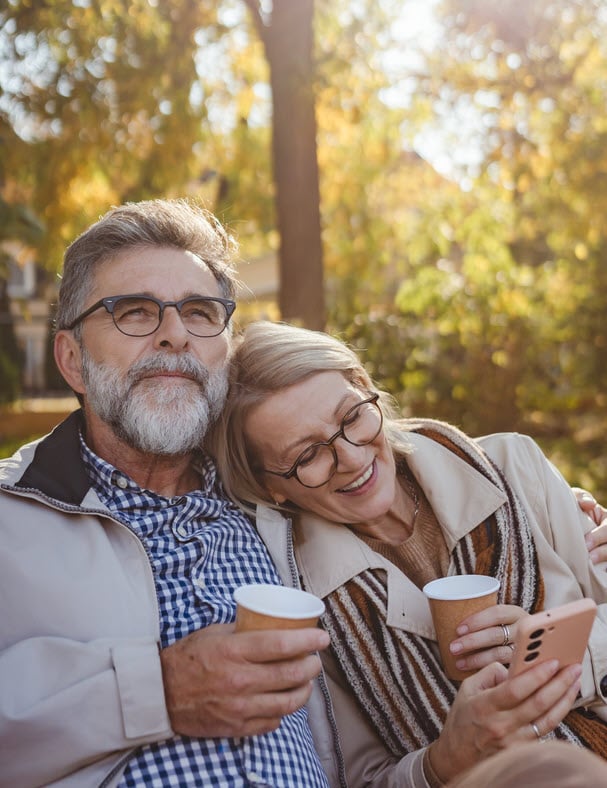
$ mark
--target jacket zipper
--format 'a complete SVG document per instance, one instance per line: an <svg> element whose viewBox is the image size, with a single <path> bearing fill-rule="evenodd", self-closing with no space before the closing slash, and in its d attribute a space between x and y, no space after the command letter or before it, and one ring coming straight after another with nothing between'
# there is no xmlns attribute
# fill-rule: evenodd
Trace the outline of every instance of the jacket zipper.
<svg viewBox="0 0 607 788"><path fill-rule="evenodd" d="M318 682L322 692L325 701L325 705L330 726L332 731L338 770L338 776L340 784L343 788L347 788L347 783L344 759L340 743L339 735L328 688L323 671L318 675ZM295 559L295 553L293 539L293 531L292 520L285 517L287 525L287 555L289 568L291 572L291 577L294 587L301 589L301 584Z"/></svg>
<svg viewBox="0 0 607 788"><path fill-rule="evenodd" d="M25 493L31 493L35 499L45 502L51 508L71 514L82 514L102 517L120 526L130 533L138 542L142 548L148 561L149 568L152 575L156 602L156 618L159 622L159 611L160 607L155 579L155 574L151 554L146 544L142 542L137 533L126 524L112 516L109 510L105 510L72 506L50 497L35 488L18 488L0 483L0 489L10 494L14 494L21 497L30 497ZM119 762L115 764L99 785L99 788L106 788L118 773L123 770L137 748L133 748L127 752ZM158 631L158 641L160 641L160 635Z"/></svg>
<svg viewBox="0 0 607 788"><path fill-rule="evenodd" d="M117 775L123 771L131 757L136 752L136 748L128 752L112 769L104 778L102 782L99 784L98 788L106 788Z"/></svg>

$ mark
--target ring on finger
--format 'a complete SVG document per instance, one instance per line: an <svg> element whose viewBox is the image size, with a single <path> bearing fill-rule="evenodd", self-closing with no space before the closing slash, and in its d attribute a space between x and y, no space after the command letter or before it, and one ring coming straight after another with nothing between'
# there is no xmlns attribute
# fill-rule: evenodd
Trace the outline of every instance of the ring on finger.
<svg viewBox="0 0 607 788"><path fill-rule="evenodd" d="M539 741L542 737L542 736L536 723L532 722L530 725L534 733L538 739Z"/></svg>
<svg viewBox="0 0 607 788"><path fill-rule="evenodd" d="M505 646L510 644L510 633L509 626L506 624L502 624L499 626L501 626L503 633L503 641L501 645L501 646Z"/></svg>

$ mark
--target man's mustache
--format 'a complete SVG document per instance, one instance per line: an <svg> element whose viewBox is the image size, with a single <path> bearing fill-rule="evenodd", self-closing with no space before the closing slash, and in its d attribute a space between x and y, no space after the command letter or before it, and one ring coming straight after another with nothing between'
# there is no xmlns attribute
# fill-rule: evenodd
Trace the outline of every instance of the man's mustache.
<svg viewBox="0 0 607 788"><path fill-rule="evenodd" d="M182 355L175 355L160 353L153 356L149 356L134 363L130 368L128 374L128 382L132 386L149 376L158 373L176 373L181 374L197 382L204 392L209 380L209 372L206 366L192 356Z"/></svg>

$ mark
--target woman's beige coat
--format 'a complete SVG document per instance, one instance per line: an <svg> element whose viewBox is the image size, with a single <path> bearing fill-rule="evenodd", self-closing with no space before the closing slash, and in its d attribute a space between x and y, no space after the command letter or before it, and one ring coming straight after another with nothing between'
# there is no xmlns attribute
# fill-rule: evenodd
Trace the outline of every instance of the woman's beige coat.
<svg viewBox="0 0 607 788"><path fill-rule="evenodd" d="M550 608L583 597L592 597L599 605L599 612L584 660L580 705L591 705L607 721L607 565L592 566L582 536L594 526L580 510L568 484L530 438L515 434L498 434L479 439L479 443L503 471L525 508L534 537L545 582L546 607ZM388 578L388 624L435 640L435 635L427 602L421 591L398 569L373 551L347 528L311 515L298 517L294 527L295 554L303 586L323 598L349 579L367 568L384 567ZM492 483L447 449L426 437L411 432L410 439L415 451L408 457L409 466L426 494L438 519L449 548L499 507L506 499ZM399 763L391 756L365 720L345 688L341 686L330 658L324 659L350 786L383 786L427 788L422 766L423 750L408 754ZM258 513L258 527L280 570L285 582L289 582L288 548L291 541L290 524L275 511L260 506Z"/></svg>

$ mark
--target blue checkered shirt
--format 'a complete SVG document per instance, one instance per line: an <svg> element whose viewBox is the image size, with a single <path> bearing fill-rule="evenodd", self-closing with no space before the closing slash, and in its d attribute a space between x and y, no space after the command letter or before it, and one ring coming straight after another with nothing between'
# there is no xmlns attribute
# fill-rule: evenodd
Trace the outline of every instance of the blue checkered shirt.
<svg viewBox="0 0 607 788"><path fill-rule="evenodd" d="M192 632L213 623L225 623L234 621L235 608L232 596L234 589L243 583L280 583L271 559L249 519L226 498L218 481L214 464L208 457L200 457L201 488L184 495L168 498L140 488L129 478L97 456L81 441L83 459L93 487L106 506L139 537L151 559L159 604L161 643L164 647ZM305 708L284 718L276 731L255 737L231 738L195 738L180 736L139 748L133 755L119 784L120 788L181 786L222 787L266 786L290 788L327 788L328 782L315 751Z"/></svg>

